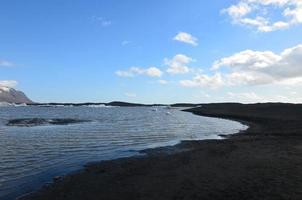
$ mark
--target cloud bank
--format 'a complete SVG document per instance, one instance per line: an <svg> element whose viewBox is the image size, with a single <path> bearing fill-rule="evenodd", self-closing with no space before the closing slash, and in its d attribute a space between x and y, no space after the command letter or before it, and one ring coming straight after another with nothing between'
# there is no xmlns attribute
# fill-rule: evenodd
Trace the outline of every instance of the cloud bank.
<svg viewBox="0 0 302 200"><path fill-rule="evenodd" d="M226 85L230 86L243 85L253 85L276 84L287 84L292 85L302 83L302 44L286 49L279 54L269 51L258 51L246 50L224 58L215 61L212 67L213 75L198 74L191 80L184 80L180 81L180 85L188 87L208 87L215 88Z"/></svg>
<svg viewBox="0 0 302 200"><path fill-rule="evenodd" d="M247 26L255 29L260 32L270 32L282 29L285 29L298 24L302 23L302 0L241 0L236 4L232 5L229 7L222 10L221 13L227 14L231 18L233 23ZM282 16L282 20L270 20L275 12Z"/></svg>

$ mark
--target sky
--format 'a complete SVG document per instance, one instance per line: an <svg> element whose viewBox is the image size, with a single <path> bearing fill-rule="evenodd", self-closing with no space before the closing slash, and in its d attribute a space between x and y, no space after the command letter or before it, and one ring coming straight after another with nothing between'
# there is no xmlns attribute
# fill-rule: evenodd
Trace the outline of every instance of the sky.
<svg viewBox="0 0 302 200"><path fill-rule="evenodd" d="M49 1L33 0L0 0L0 85L15 88L24 92L35 102L109 102L114 100L147 103L165 103L188 102L196 103L219 102L283 102L302 103L302 0L213 0L209 2L198 0L155 0L151 1L143 0L53 0Z"/></svg>

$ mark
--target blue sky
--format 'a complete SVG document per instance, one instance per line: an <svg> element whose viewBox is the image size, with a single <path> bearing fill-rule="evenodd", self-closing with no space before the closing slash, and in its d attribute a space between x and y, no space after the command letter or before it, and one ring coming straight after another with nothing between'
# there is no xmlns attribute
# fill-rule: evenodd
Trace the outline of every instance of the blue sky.
<svg viewBox="0 0 302 200"><path fill-rule="evenodd" d="M302 3L297 0L214 0L210 3L198 0L167 0L163 1L127 0L93 0L54 0L50 1L30 0L25 1L9 0L0 0L0 86L7 84L23 91L36 102L105 102L116 100L149 103L200 102L216 102L229 101L252 102L275 101L302 102Z"/></svg>

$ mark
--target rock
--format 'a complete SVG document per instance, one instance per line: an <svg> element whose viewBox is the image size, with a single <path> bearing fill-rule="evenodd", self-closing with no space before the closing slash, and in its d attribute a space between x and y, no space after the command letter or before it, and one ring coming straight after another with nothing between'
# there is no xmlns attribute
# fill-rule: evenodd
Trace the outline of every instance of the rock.
<svg viewBox="0 0 302 200"><path fill-rule="evenodd" d="M49 125L65 125L78 123L87 122L90 120L71 119L69 118L61 119L52 119L34 118L22 118L18 119L12 119L8 121L7 126L11 126L28 127L36 126Z"/></svg>
<svg viewBox="0 0 302 200"><path fill-rule="evenodd" d="M53 182L57 182L63 179L62 178L61 176L56 176L53 178Z"/></svg>

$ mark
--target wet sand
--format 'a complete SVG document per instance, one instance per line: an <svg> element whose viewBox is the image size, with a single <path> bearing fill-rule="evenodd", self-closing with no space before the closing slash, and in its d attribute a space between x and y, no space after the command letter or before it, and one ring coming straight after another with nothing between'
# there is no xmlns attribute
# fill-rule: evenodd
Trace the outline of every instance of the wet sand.
<svg viewBox="0 0 302 200"><path fill-rule="evenodd" d="M211 104L187 110L199 115L237 120L250 126L247 131L234 135L225 140L185 141L173 147L158 148L144 151L148 156L127 158L91 164L85 167L83 171L69 175L61 179L57 178L53 184L42 189L38 193L21 199L44 200L79 200L115 200L119 199L126 200L149 200L153 199L162 200L198 199L207 200L226 200L230 199L234 200L253 199L257 200L296 199L302 200L302 105L282 104L255 104L251 105L233 104Z"/></svg>

